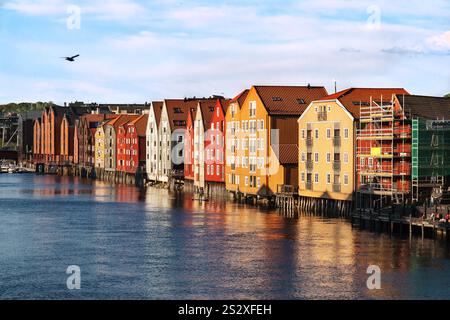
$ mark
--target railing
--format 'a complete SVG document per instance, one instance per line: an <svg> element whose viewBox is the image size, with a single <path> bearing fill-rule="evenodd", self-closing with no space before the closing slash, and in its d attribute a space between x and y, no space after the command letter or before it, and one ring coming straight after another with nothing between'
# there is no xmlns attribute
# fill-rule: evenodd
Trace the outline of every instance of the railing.
<svg viewBox="0 0 450 320"><path fill-rule="evenodd" d="M313 145L313 139L312 138L308 138L307 137L306 142L307 147L312 147Z"/></svg>
<svg viewBox="0 0 450 320"><path fill-rule="evenodd" d="M277 193L280 194L297 194L298 192L298 187L295 187L291 185L278 185L277 188Z"/></svg>
<svg viewBox="0 0 450 320"><path fill-rule="evenodd" d="M341 192L341 184L335 184L337 183L333 184L333 192Z"/></svg>
<svg viewBox="0 0 450 320"><path fill-rule="evenodd" d="M306 163L306 167L308 170L312 170L314 166L313 162L310 160L309 159Z"/></svg>
<svg viewBox="0 0 450 320"><path fill-rule="evenodd" d="M336 171L340 171L341 169L341 162L339 161L335 161L333 164L333 169Z"/></svg>
<svg viewBox="0 0 450 320"><path fill-rule="evenodd" d="M326 112L320 111L322 112L318 112L318 121L327 121L327 112L325 111Z"/></svg>
<svg viewBox="0 0 450 320"><path fill-rule="evenodd" d="M341 145L341 137L334 137L333 140L333 145L336 147L340 147Z"/></svg>
<svg viewBox="0 0 450 320"><path fill-rule="evenodd" d="M313 189L312 185L313 186L312 182L306 182L306 190L312 190Z"/></svg>

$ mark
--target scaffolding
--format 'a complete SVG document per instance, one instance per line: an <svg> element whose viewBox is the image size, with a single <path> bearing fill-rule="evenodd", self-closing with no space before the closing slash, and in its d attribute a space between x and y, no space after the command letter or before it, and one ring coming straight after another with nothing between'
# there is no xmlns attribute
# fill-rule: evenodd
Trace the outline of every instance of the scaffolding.
<svg viewBox="0 0 450 320"><path fill-rule="evenodd" d="M412 200L417 203L423 203L428 200L441 202L443 200L447 200L449 183L448 178L450 175L450 120L428 120L420 118L414 118L412 121Z"/></svg>
<svg viewBox="0 0 450 320"><path fill-rule="evenodd" d="M396 111L394 100L384 101L382 97L380 101L371 100L369 104L360 104L360 116L357 131L357 148L356 153L357 157L356 170L359 203L356 205L360 208L381 208L393 204L404 203L407 196L411 191L411 183L410 179L411 169L411 127L403 111Z"/></svg>

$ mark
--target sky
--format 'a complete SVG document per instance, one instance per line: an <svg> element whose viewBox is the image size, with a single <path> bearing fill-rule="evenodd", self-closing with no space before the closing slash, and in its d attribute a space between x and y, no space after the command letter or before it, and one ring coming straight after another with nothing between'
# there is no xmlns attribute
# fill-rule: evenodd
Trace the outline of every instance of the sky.
<svg viewBox="0 0 450 320"><path fill-rule="evenodd" d="M152 0L148 1L128 0L0 0L0 103L47 101L58 103L78 101L104 103L142 103L166 98L201 97L214 95L235 96L244 89L254 85L323 85L332 94L335 80L339 90L351 87L403 87L413 94L442 96L450 91L450 0L372 0L185 0ZM76 62L71 63L60 58L80 54Z"/></svg>

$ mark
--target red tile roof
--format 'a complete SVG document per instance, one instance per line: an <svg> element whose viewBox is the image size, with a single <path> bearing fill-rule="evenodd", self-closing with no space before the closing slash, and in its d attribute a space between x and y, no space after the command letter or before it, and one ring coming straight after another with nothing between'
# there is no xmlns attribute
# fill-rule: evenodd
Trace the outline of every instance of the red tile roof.
<svg viewBox="0 0 450 320"><path fill-rule="evenodd" d="M158 127L160 122L163 106L164 103L160 101L155 101L151 103L153 104L152 105L154 110L156 123Z"/></svg>
<svg viewBox="0 0 450 320"><path fill-rule="evenodd" d="M298 164L298 160L299 155L298 146L295 144L281 144L275 146L274 145L275 151L277 146L279 147L279 152L278 159L281 165L282 164Z"/></svg>
<svg viewBox="0 0 450 320"><path fill-rule="evenodd" d="M148 114L143 114L145 115L142 115L136 119L128 123L128 125L130 125L135 126L136 130L138 136L142 137L146 137L146 132L148 120Z"/></svg>
<svg viewBox="0 0 450 320"><path fill-rule="evenodd" d="M215 108L217 100L206 100L204 101L200 101L198 107L199 105L202 116L203 124L205 131L208 130L211 125L211 121L213 116L214 116Z"/></svg>
<svg viewBox="0 0 450 320"><path fill-rule="evenodd" d="M249 89L246 89L230 101L230 103L238 103L239 107L242 106L243 103L247 97L249 92Z"/></svg>
<svg viewBox="0 0 450 320"><path fill-rule="evenodd" d="M138 115L120 115L120 116L114 119L107 123L107 124L113 126L115 130L121 126L122 126L130 121L134 120L140 116Z"/></svg>
<svg viewBox="0 0 450 320"><path fill-rule="evenodd" d="M393 96L397 94L404 95L410 95L405 89L401 88L349 88L331 95L319 99L319 101L334 100L339 100L342 105L356 118L359 118L360 114L360 110L361 104L370 104L371 98L374 101L380 102L381 100L386 101L391 101Z"/></svg>
<svg viewBox="0 0 450 320"><path fill-rule="evenodd" d="M185 129L186 127L189 111L197 108L199 101L215 101L215 99L166 99L165 102L168 114L170 126L172 131L179 129Z"/></svg>
<svg viewBox="0 0 450 320"><path fill-rule="evenodd" d="M295 115L300 116L306 109L312 101L317 100L329 94L324 87L306 86L254 86L265 107L270 115Z"/></svg>

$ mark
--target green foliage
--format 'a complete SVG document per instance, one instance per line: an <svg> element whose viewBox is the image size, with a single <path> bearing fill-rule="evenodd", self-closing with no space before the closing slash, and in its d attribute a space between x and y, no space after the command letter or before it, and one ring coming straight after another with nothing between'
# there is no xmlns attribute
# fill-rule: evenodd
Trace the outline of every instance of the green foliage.
<svg viewBox="0 0 450 320"><path fill-rule="evenodd" d="M444 98L450 98L450 93L446 95L445 94Z"/></svg>
<svg viewBox="0 0 450 320"><path fill-rule="evenodd" d="M40 111L49 106L54 105L54 103L50 101L51 102L47 102L25 103L11 103L4 105L0 105L0 114L13 113L21 113L38 110Z"/></svg>

